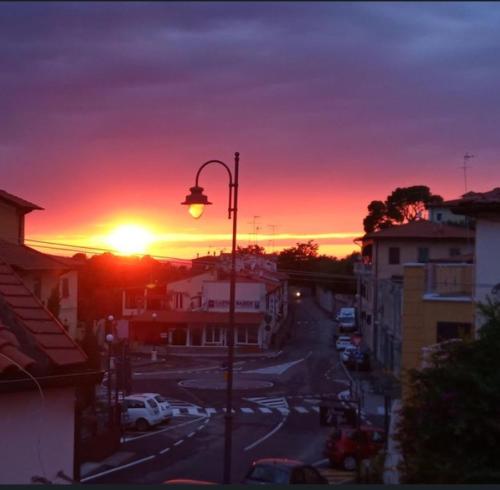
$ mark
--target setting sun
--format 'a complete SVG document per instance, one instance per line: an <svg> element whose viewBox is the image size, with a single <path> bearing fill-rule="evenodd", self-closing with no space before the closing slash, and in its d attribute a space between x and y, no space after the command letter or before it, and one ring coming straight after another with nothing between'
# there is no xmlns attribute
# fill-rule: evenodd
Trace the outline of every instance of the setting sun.
<svg viewBox="0 0 500 490"><path fill-rule="evenodd" d="M146 253L149 245L153 240L153 236L146 228L136 225L121 225L111 231L111 232L107 238L107 242L113 249L122 254L130 255L131 254L142 254Z"/></svg>

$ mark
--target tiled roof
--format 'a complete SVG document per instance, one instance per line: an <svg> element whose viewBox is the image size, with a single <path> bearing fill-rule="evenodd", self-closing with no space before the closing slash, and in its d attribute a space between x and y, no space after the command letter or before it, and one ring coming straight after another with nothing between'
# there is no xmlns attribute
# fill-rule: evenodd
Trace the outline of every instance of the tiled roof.
<svg viewBox="0 0 500 490"><path fill-rule="evenodd" d="M497 215L500 211L500 186L487 192L469 192L463 195L461 199L454 200L445 202L454 213L459 214L465 214L474 215L483 212L493 212Z"/></svg>
<svg viewBox="0 0 500 490"><path fill-rule="evenodd" d="M468 239L474 232L463 227L437 223L426 220L417 220L405 224L392 226L388 228L366 234L361 240L373 239L375 240L382 239Z"/></svg>
<svg viewBox="0 0 500 490"><path fill-rule="evenodd" d="M7 263L0 258L0 320L2 324L0 330L0 352L12 359L23 367L33 364L37 364L41 358L56 367L74 366L83 363L87 360L86 355L67 333L63 325L48 311L30 291ZM0 356L3 360L0 366L0 374L16 365Z"/></svg>
<svg viewBox="0 0 500 490"><path fill-rule="evenodd" d="M70 269L75 266L70 266L70 262L56 258L38 251L27 246L9 242L0 239L0 258L2 259L8 264L14 267L25 270L55 270Z"/></svg>
<svg viewBox="0 0 500 490"><path fill-rule="evenodd" d="M37 205L18 197L0 189L0 199L11 204L20 209L22 209L28 212L34 210L43 210L43 208Z"/></svg>
<svg viewBox="0 0 500 490"><path fill-rule="evenodd" d="M153 321L152 312L148 312L134 317L129 321L134 322L147 322L170 323L189 323L193 324L198 323L204 324L208 323L213 324L225 324L229 323L229 316L227 312L199 311L177 311L157 311L155 319ZM259 312L257 313L235 312L235 323L240 324L254 324L259 325L264 318L264 314Z"/></svg>

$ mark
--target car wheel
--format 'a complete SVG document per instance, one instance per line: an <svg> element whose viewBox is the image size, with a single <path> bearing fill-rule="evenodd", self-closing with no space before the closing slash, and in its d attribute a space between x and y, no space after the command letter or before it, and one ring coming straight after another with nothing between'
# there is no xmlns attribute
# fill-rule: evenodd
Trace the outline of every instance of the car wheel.
<svg viewBox="0 0 500 490"><path fill-rule="evenodd" d="M146 431L148 430L150 426L146 419L141 418L136 421L135 426L138 431Z"/></svg>
<svg viewBox="0 0 500 490"><path fill-rule="evenodd" d="M353 456L349 455L343 458L343 468L348 471L354 471L356 468L356 458Z"/></svg>

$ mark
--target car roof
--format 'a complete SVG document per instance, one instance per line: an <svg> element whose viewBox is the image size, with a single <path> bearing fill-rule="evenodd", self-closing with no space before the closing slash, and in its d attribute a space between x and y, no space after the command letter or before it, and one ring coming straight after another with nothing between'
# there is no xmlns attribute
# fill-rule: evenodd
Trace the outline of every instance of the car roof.
<svg viewBox="0 0 500 490"><path fill-rule="evenodd" d="M264 458L253 461L253 465L264 464L289 467L302 466L306 464L301 461L293 459L283 458Z"/></svg>

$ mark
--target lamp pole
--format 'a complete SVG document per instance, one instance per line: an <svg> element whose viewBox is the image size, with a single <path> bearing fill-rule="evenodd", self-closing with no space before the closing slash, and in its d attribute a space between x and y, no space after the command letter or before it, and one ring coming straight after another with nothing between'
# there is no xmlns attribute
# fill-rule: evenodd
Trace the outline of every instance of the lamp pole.
<svg viewBox="0 0 500 490"><path fill-rule="evenodd" d="M111 367L112 345L114 338L112 331L112 322L114 321L114 317L110 314L107 319L108 331L105 337L106 342L108 346L107 370L108 374L108 387L107 391L108 399L108 424L110 428L112 427L114 422L113 418L112 397L112 389L111 385L112 381Z"/></svg>
<svg viewBox="0 0 500 490"><path fill-rule="evenodd" d="M234 156L234 175L227 164L219 160L210 160L201 165L197 172L194 187L190 188L191 193L182 204L188 205L190 214L196 219L200 217L203 212L205 205L210 205L207 196L203 195L203 188L199 186L199 177L203 169L211 163L221 165L227 170L229 178L229 192L228 219L232 219L232 241L229 308L229 327L226 338L227 344L227 374L224 453L224 466L223 483L228 485L231 481L232 443L232 402L233 380L234 347L235 333L235 298L236 276L236 250L239 175L239 154L237 151Z"/></svg>

